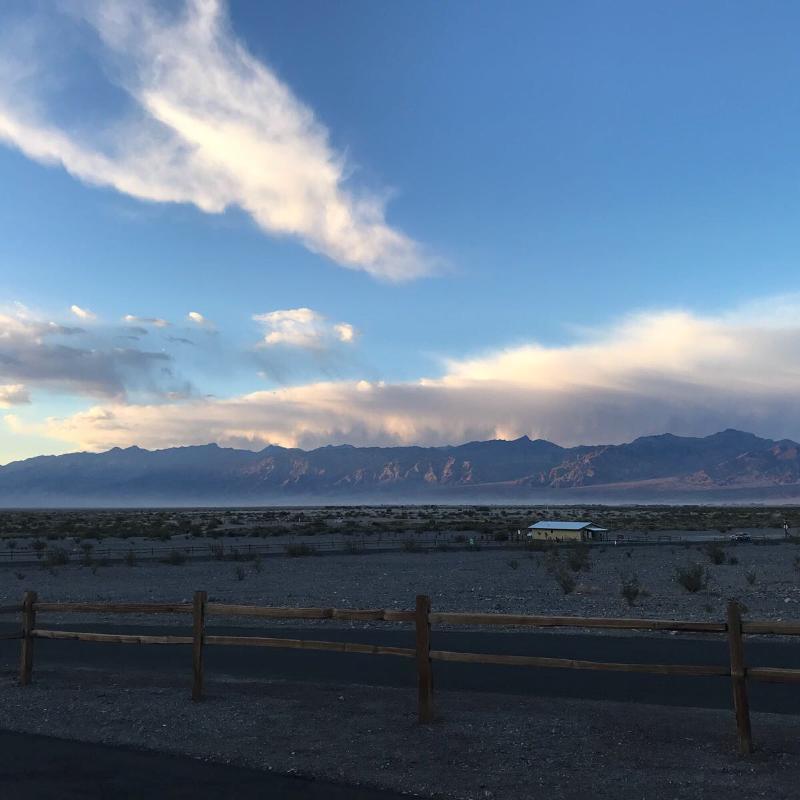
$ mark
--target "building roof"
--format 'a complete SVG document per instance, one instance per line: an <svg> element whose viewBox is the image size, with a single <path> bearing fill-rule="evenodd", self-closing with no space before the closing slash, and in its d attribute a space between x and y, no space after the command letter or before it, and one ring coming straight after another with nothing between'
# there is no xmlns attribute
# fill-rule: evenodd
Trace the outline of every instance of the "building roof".
<svg viewBox="0 0 800 800"><path fill-rule="evenodd" d="M585 530L600 531L607 530L596 525L590 521L577 521L573 522L563 521L541 521L529 526L529 529L563 530L576 531Z"/></svg>

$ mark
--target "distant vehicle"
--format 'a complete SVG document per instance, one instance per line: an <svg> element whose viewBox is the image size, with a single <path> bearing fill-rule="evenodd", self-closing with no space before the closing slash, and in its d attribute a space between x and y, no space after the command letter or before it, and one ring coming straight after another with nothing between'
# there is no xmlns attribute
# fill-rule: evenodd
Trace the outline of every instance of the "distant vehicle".
<svg viewBox="0 0 800 800"><path fill-rule="evenodd" d="M752 537L748 533L738 532L740 533L735 533L730 536L729 539L732 542L748 542L752 541Z"/></svg>

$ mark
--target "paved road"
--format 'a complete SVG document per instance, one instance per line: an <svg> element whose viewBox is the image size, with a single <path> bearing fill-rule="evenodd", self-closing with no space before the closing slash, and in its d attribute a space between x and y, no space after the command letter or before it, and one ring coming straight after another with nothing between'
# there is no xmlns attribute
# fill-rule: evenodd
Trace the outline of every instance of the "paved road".
<svg viewBox="0 0 800 800"><path fill-rule="evenodd" d="M399 794L269 773L258 770L211 763L190 758L127 748L68 741L50 737L0 731L0 796L13 800L138 800L145 798L164 800L308 800L393 800L401 798Z"/></svg>
<svg viewBox="0 0 800 800"><path fill-rule="evenodd" d="M463 664L435 662L434 675L436 688L584 698L715 708L731 708L730 684L727 678L668 677L649 675ZM727 642L722 638L687 639L668 636L615 636L580 634L433 631L434 648L479 652L510 653L595 660L646 663L728 664ZM206 652L206 673L209 679L228 675L250 679L269 678L412 687L417 679L413 660L394 657L240 647L207 647ZM191 652L189 646L147 646L40 640L35 642L35 666L53 668L64 665L101 667L121 674L125 669L185 672L188 684L191 674ZM250 633L259 635L373 643L414 647L412 630L342 630L321 626L307 629L277 628L240 629L212 628L213 632ZM786 640L746 641L746 657L751 666L800 667L800 643ZM800 691L791 685L749 684L752 710L800 714ZM177 633L177 628L148 628L120 625L71 625L72 629L124 633ZM0 669L16 669L19 646L18 641L0 641Z"/></svg>

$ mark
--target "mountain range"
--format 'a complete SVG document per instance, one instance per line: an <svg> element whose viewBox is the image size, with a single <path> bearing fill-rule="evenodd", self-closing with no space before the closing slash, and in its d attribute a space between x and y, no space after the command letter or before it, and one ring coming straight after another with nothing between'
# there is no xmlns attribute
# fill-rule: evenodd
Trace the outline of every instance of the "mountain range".
<svg viewBox="0 0 800 800"><path fill-rule="evenodd" d="M78 453L30 458L0 467L0 506L258 505L263 504L446 502L568 503L577 502L787 502L800 500L800 444L789 440L772 440L731 429L705 437L685 437L668 434L641 437L627 444L565 447L540 439L475 441L456 446L428 447L411 446L383 447L327 446L308 451L271 445L259 451L224 448L214 444L149 451L135 446L98 453Z"/></svg>

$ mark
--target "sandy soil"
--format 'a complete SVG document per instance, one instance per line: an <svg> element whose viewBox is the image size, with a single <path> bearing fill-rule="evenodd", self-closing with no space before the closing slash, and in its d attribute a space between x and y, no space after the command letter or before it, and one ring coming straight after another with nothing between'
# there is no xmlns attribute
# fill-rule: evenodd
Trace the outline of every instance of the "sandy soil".
<svg viewBox="0 0 800 800"><path fill-rule="evenodd" d="M417 725L413 690L286 683L210 682L208 699L196 705L188 699L186 683L163 676L128 674L123 679L89 671L38 671L35 684L20 690L10 675L0 676L1 727L97 742L127 744L286 772L294 772L441 798L527 800L533 796L560 800L669 798L673 800L710 800L728 796L738 798L795 798L800 777L800 717L753 714L753 728L758 751L746 760L736 755L732 712L582 701L443 692L437 693L437 720L432 726Z"/></svg>

